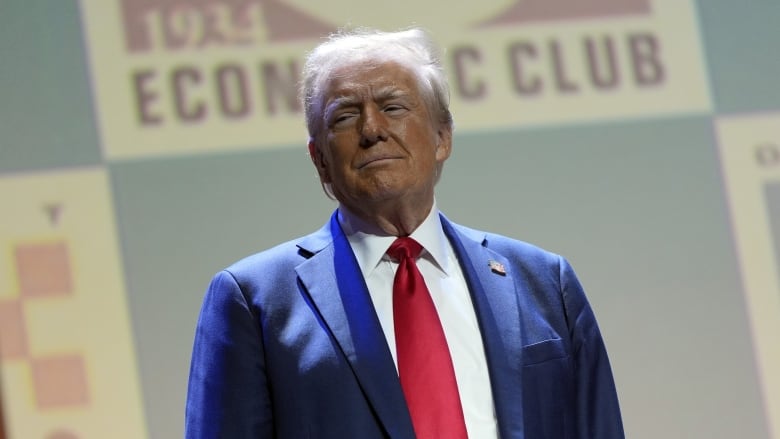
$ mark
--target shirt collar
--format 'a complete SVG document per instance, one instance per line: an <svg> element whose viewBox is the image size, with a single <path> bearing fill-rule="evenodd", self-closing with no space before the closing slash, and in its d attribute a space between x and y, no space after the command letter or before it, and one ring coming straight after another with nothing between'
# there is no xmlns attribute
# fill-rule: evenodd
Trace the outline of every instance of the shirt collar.
<svg viewBox="0 0 780 439"><path fill-rule="evenodd" d="M367 223L341 206L338 210L338 220L351 246L361 270L364 276L369 276L379 264L396 237L383 234L372 225ZM423 222L409 235L424 247L425 251L420 256L428 259L444 273L449 275L450 265L449 255L451 250L443 230L435 199L431 210Z"/></svg>

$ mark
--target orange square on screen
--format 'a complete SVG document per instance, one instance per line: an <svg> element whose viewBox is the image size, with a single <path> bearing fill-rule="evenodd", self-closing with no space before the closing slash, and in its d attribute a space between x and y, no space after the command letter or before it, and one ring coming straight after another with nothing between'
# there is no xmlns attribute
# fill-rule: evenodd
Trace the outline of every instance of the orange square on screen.
<svg viewBox="0 0 780 439"><path fill-rule="evenodd" d="M37 358L31 360L34 390L38 407L44 409L69 407L86 405L88 401L87 377L83 357L75 354Z"/></svg>
<svg viewBox="0 0 780 439"><path fill-rule="evenodd" d="M26 356L28 352L28 346L27 337L22 305L19 300L12 300L10 301L0 302L0 359L7 359L22 358Z"/></svg>
<svg viewBox="0 0 780 439"><path fill-rule="evenodd" d="M58 243L36 244L26 244L17 246L15 254L21 296L26 298L65 295L72 293L72 281L71 270L67 246L63 242Z"/></svg>

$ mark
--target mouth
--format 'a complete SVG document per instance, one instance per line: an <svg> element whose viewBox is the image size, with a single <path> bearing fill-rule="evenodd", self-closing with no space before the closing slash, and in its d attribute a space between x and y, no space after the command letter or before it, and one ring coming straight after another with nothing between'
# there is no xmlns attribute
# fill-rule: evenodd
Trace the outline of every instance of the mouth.
<svg viewBox="0 0 780 439"><path fill-rule="evenodd" d="M386 156L382 155L384 156L379 156L370 158L363 161L359 164L358 169L363 169L367 167L383 165L395 160L399 160L403 157L395 156Z"/></svg>

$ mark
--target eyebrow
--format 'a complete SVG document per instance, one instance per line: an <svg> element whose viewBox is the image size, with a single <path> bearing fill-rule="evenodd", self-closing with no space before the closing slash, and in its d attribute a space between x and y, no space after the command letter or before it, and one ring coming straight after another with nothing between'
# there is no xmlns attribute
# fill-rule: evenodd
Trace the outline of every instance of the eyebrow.
<svg viewBox="0 0 780 439"><path fill-rule="evenodd" d="M375 94L378 101L382 101L409 96L409 93L395 86L386 86L379 89Z"/></svg>
<svg viewBox="0 0 780 439"><path fill-rule="evenodd" d="M332 99L325 107L324 116L325 120L328 120L333 113L339 109L358 105L363 101L356 94L343 94ZM394 85L388 85L377 90L373 95L375 96L374 100L378 102L383 102L389 100L407 97L411 94L410 93Z"/></svg>

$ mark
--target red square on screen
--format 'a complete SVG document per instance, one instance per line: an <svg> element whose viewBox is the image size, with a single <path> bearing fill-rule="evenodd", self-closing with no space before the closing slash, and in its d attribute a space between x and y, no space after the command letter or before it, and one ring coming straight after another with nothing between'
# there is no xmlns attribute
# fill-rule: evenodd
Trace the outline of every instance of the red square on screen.
<svg viewBox="0 0 780 439"><path fill-rule="evenodd" d="M15 253L21 296L25 298L58 296L72 293L72 281L71 270L67 246L62 242L57 243L17 245Z"/></svg>
<svg viewBox="0 0 780 439"><path fill-rule="evenodd" d="M60 408L86 405L88 401L87 377L83 357L75 354L37 358L31 359L33 382L37 404L40 409Z"/></svg>

